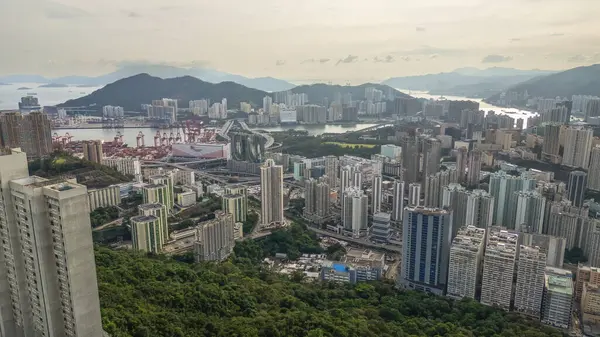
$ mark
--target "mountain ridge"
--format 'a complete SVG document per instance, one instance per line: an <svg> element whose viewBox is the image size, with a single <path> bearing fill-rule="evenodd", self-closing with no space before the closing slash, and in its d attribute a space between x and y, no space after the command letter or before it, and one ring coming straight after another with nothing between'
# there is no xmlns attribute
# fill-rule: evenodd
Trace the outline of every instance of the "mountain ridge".
<svg viewBox="0 0 600 337"><path fill-rule="evenodd" d="M505 91L528 92L529 96L552 98L557 96L570 98L573 95L600 95L600 63L588 66L581 66L556 73L531 79L507 88ZM500 93L487 97L486 101L494 102L500 98Z"/></svg>

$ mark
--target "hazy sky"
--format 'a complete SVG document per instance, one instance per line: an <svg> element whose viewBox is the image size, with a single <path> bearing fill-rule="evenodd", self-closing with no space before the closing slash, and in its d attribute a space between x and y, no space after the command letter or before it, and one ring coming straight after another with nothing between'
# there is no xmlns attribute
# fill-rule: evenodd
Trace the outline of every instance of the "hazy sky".
<svg viewBox="0 0 600 337"><path fill-rule="evenodd" d="M49 76L102 74L114 70L121 62L145 62L187 66L203 66L247 76L270 76L299 81L324 80L356 82L447 71L460 67L486 67L497 66L521 68L563 69L600 62L600 0L238 0L0 0L0 74L33 73Z"/></svg>

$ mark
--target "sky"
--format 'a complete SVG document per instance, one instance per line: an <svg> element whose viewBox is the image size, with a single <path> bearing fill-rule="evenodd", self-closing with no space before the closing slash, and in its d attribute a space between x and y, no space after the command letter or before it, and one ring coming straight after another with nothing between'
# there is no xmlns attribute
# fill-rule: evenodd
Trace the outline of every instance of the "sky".
<svg viewBox="0 0 600 337"><path fill-rule="evenodd" d="M523 69L561 70L600 62L600 1L596 0L368 0L42 0L0 0L0 75L17 74L37 74L46 76L91 75L105 74L126 63L151 63L188 67L203 67L251 77L270 76L298 82L325 81L353 83L384 80L391 77L417 75L450 71L462 67L509 67Z"/></svg>

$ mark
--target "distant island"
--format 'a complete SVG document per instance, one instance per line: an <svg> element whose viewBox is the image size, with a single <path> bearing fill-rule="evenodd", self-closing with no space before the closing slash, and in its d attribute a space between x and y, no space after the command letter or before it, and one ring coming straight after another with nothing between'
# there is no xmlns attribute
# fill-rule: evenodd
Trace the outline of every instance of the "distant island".
<svg viewBox="0 0 600 337"><path fill-rule="evenodd" d="M75 86L78 88L84 88L95 87L98 85L90 84L82 84L80 85Z"/></svg>
<svg viewBox="0 0 600 337"><path fill-rule="evenodd" d="M31 90L32 88L25 87L21 87L16 90Z"/></svg>
<svg viewBox="0 0 600 337"><path fill-rule="evenodd" d="M44 84L39 86L39 88L61 88L70 87L66 84L50 83L48 84Z"/></svg>
<svg viewBox="0 0 600 337"><path fill-rule="evenodd" d="M1 87L2 86L6 86L11 84L5 83L0 82Z"/></svg>

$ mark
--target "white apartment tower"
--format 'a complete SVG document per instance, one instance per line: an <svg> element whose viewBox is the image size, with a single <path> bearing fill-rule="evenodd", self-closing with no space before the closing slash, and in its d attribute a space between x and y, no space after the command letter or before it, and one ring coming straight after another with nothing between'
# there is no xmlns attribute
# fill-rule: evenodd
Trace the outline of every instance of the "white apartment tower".
<svg viewBox="0 0 600 337"><path fill-rule="evenodd" d="M450 250L447 290L447 296L458 299L466 297L474 299L476 295L476 290L481 278L481 266L483 259L486 229L478 228L474 226L467 226L460 229L457 235L453 240Z"/></svg>
<svg viewBox="0 0 600 337"><path fill-rule="evenodd" d="M408 202L408 206L411 207L415 207L420 206L421 185L422 184L416 183L412 183L409 185Z"/></svg>
<svg viewBox="0 0 600 337"><path fill-rule="evenodd" d="M514 310L537 319L541 319L542 303L545 280L546 258L546 254L540 251L540 247L533 247L521 245L519 252L519 259L517 265L517 278L515 290L514 306Z"/></svg>
<svg viewBox="0 0 600 337"><path fill-rule="evenodd" d="M378 213L381 211L382 198L382 176L379 174L375 174L373 175L372 184L372 208L371 210L373 214Z"/></svg>
<svg viewBox="0 0 600 337"><path fill-rule="evenodd" d="M517 204L515 224L516 227L520 232L535 233L541 234L543 229L543 225L546 203L546 198L540 194L534 191L528 191L524 192L520 192L516 193L517 197Z"/></svg>
<svg viewBox="0 0 600 337"><path fill-rule="evenodd" d="M403 216L404 202L404 191L405 183L399 180L395 180L393 187L393 205L391 217L391 221L402 221Z"/></svg>
<svg viewBox="0 0 600 337"><path fill-rule="evenodd" d="M480 303L491 306L497 306L502 309L507 311L510 309L513 292L513 279L518 251L518 234L514 233L510 233L504 230L490 229L484 257L482 282L481 297Z"/></svg>
<svg viewBox="0 0 600 337"><path fill-rule="evenodd" d="M367 212L368 210L368 199L362 190L354 187L346 189L343 199L343 205L342 222L345 230L352 233L352 235L358 237L367 230L368 222Z"/></svg>
<svg viewBox="0 0 600 337"><path fill-rule="evenodd" d="M0 181L2 189L0 200L0 230L3 248L0 267L0 331L5 336L20 336L76 337L85 336L102 337L102 329L89 214L89 205L86 187L67 180L50 180L28 175L26 155L17 149L0 155Z"/></svg>
<svg viewBox="0 0 600 337"><path fill-rule="evenodd" d="M515 192L534 190L536 186L536 180L525 177L515 177L503 171L500 171L490 174L489 192L494 198L494 209L495 213L494 220L494 225L511 228L514 224L515 219L514 214L516 211L516 204L517 198L514 196Z"/></svg>
<svg viewBox="0 0 600 337"><path fill-rule="evenodd" d="M562 159L562 165L586 169L588 168L590 157L590 151L592 147L593 139L593 130L589 129L574 127L569 127L566 132L564 147L564 151Z"/></svg>
<svg viewBox="0 0 600 337"><path fill-rule="evenodd" d="M272 159L267 159L260 169L261 173L261 218L262 224L268 225L271 224L284 222L283 207L283 169L281 165L276 165Z"/></svg>

